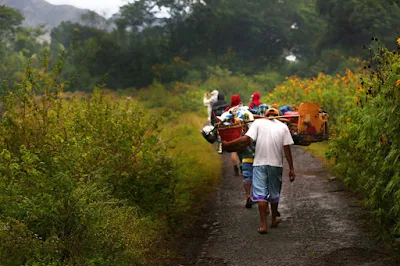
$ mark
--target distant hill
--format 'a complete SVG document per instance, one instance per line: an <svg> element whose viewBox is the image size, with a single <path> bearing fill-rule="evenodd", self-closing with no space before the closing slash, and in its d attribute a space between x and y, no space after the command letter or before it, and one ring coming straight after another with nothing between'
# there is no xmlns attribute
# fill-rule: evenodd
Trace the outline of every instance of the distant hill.
<svg viewBox="0 0 400 266"><path fill-rule="evenodd" d="M46 28L50 29L54 27L59 25L62 21L81 22L81 15L86 13L90 10L85 9L81 9L73 6L67 5L54 5L44 0L0 0L0 5L5 5L19 10L25 17L23 24L23 26L34 27L41 25L46 25ZM96 19L99 23L98 27L107 28L106 23L107 20L103 17L96 14Z"/></svg>

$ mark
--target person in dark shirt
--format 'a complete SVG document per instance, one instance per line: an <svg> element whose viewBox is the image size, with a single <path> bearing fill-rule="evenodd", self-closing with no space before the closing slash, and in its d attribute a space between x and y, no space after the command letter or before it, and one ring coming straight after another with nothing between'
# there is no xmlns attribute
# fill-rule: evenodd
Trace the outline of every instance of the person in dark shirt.
<svg viewBox="0 0 400 266"><path fill-rule="evenodd" d="M216 102L212 104L212 108L210 120L212 125L214 126L217 122L216 117L222 115L227 107L228 107L228 103L225 100L224 94L220 92L218 94L217 100Z"/></svg>

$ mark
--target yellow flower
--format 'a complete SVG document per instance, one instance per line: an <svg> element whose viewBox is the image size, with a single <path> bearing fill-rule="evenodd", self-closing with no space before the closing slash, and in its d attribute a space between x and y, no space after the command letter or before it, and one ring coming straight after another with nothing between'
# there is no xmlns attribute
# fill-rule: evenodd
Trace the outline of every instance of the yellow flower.
<svg viewBox="0 0 400 266"><path fill-rule="evenodd" d="M397 42L400 47L400 38L399 39L398 37Z"/></svg>
<svg viewBox="0 0 400 266"><path fill-rule="evenodd" d="M352 119L349 117L348 116L347 121L350 121Z"/></svg>
<svg viewBox="0 0 400 266"><path fill-rule="evenodd" d="M387 144L387 139L385 135L382 135L381 138L381 143L383 144Z"/></svg>
<svg viewBox="0 0 400 266"><path fill-rule="evenodd" d="M396 85L396 87L399 87L400 85L400 80L397 80ZM400 39L400 38L399 37L399 39Z"/></svg>
<svg viewBox="0 0 400 266"><path fill-rule="evenodd" d="M271 93L269 93L269 97L273 97L273 94Z"/></svg>

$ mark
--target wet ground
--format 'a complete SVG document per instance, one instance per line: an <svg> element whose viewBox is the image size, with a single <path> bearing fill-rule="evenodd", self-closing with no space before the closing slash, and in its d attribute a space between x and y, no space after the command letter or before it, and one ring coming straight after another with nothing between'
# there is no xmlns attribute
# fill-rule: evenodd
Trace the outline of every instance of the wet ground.
<svg viewBox="0 0 400 266"><path fill-rule="evenodd" d="M286 165L284 166L283 187L279 209L282 218L282 222L277 229L270 229L267 235L261 235L255 230L260 226L257 205L253 205L253 209L244 209L245 196L241 178L234 175L229 153L224 155L224 176L214 201L200 223L195 226L185 241L185 248L181 248L182 261L176 265L287 265L400 265L400 261L393 260L393 251L384 247L377 239L376 235L372 232L368 214L361 206L359 201L352 194L345 190L341 183L327 173L320 161L309 155L302 148L294 147L292 151L295 164L296 180L290 184Z"/></svg>

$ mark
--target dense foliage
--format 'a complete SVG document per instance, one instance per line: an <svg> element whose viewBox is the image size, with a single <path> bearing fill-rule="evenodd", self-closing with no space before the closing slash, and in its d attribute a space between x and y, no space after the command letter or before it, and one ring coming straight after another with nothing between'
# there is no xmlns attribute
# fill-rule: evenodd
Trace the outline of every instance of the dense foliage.
<svg viewBox="0 0 400 266"><path fill-rule="evenodd" d="M365 41L373 36L378 37L385 46L395 48L393 41L394 37L400 36L400 7L398 1L384 0L380 1L370 0L355 0L351 1L341 0L317 0L317 10L325 19L328 23L329 31L327 31L323 38L322 43L323 46L333 48L345 48L344 52L351 55L359 54L358 48L366 44Z"/></svg>
<svg viewBox="0 0 400 266"><path fill-rule="evenodd" d="M82 17L85 25L68 22L63 22L51 31L52 56L56 56L64 48L68 50L63 77L74 75L80 76L70 87L74 90L87 91L96 84L106 82L108 88L115 90L119 89L144 87L156 80L162 83L180 81L196 78L203 81L208 78L208 67L227 69L235 75L253 75L262 72L276 72L283 76L296 74L301 77L312 77L321 72L328 74L335 74L344 70L342 56L363 56L359 48L368 43L371 36L377 37L392 48L392 40L399 35L399 9L397 1L333 1L303 0L299 1L261 0L188 1L141 0L128 3L121 8L121 12L110 21L114 26L112 31L105 30L101 22L90 12ZM16 57L22 52L26 56L40 52L41 45L35 42L38 31L20 28L22 16L14 10L1 6L0 11L0 58L3 65L15 72L22 69ZM293 64L284 58L289 55L295 55L299 61ZM161 17L157 10L168 10L168 14Z"/></svg>
<svg viewBox="0 0 400 266"><path fill-rule="evenodd" d="M330 144L331 148L329 155L336 160L335 171L345 178L345 182L357 191L366 196L366 205L372 209L380 224L387 228L387 235L394 237L398 240L400 235L400 138L399 132L400 128L399 118L400 114L400 58L399 53L389 51L378 43L371 46L371 62L365 66L366 70L360 77L359 88L363 97L358 97L358 108L352 108L342 115L340 131ZM400 48L400 38L398 42Z"/></svg>
<svg viewBox="0 0 400 266"><path fill-rule="evenodd" d="M48 73L49 63L46 58L27 66L22 80L13 86L4 84L3 113L0 129L0 239L0 261L5 265L146 265L147 252L159 242L160 237L177 230L185 224L206 199L201 197L211 192L219 174L219 165L216 152L210 156L211 146L201 147L196 154L178 144L197 146L201 137L197 132L201 122L186 119L184 128L169 126L171 135L183 130L191 137L172 147L160 138L163 116L147 112L133 99L121 98L96 90L90 96L72 97L64 101L62 91L69 84L59 81L62 60ZM195 161L201 153L207 160Z"/></svg>
<svg viewBox="0 0 400 266"><path fill-rule="evenodd" d="M353 108L355 108L359 98L363 96L363 94L358 85L358 81L359 75L347 69L344 75L337 74L336 76L332 76L321 73L316 77L311 79L302 79L296 76L287 77L285 82L274 88L274 91L263 97L263 100L268 103L275 103L280 106L293 104L298 105L303 102L315 102L319 103L320 107L329 114L329 124L335 128L338 124L338 120L341 115L346 113Z"/></svg>

